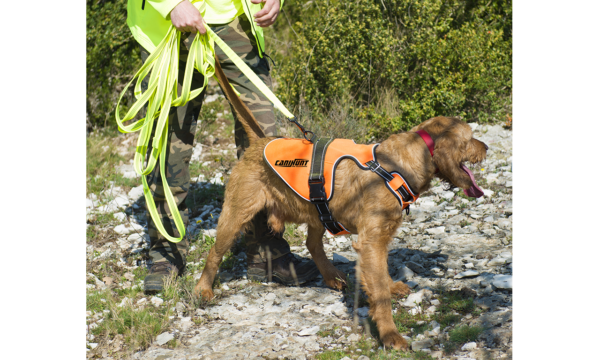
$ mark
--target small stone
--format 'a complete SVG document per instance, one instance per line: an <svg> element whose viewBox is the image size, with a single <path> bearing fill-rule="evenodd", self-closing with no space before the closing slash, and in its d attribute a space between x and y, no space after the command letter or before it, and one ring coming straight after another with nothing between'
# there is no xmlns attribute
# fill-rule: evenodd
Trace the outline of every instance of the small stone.
<svg viewBox="0 0 600 360"><path fill-rule="evenodd" d="M86 208L89 208L90 209L95 207L95 203L94 201L90 199L86 199Z"/></svg>
<svg viewBox="0 0 600 360"><path fill-rule="evenodd" d="M438 322L434 321L431 321L429 325L430 325L432 329L431 332L432 333L435 335L438 335L440 332L441 326Z"/></svg>
<svg viewBox="0 0 600 360"><path fill-rule="evenodd" d="M433 305L429 307L428 307L425 312L428 314L433 314L437 311L437 307Z"/></svg>
<svg viewBox="0 0 600 360"><path fill-rule="evenodd" d="M319 332L320 328L319 326L315 326L308 328L304 329L297 334L300 336L308 336L317 334Z"/></svg>
<svg viewBox="0 0 600 360"><path fill-rule="evenodd" d="M468 263L463 266L467 269L472 269L474 266L474 264L472 263Z"/></svg>
<svg viewBox="0 0 600 360"><path fill-rule="evenodd" d="M144 195L143 190L143 185L141 185L131 189L128 194L128 197L133 200L135 201L140 198Z"/></svg>
<svg viewBox="0 0 600 360"><path fill-rule="evenodd" d="M217 232L216 229L210 229L208 230L202 230L202 232L203 236L216 237Z"/></svg>
<svg viewBox="0 0 600 360"><path fill-rule="evenodd" d="M185 311L186 307L185 306L182 302L177 302L175 306L175 308L178 312L182 312Z"/></svg>
<svg viewBox="0 0 600 360"><path fill-rule="evenodd" d="M495 266L502 265L506 263L506 259L505 258L497 257L491 260L486 264L489 266Z"/></svg>
<svg viewBox="0 0 600 360"><path fill-rule="evenodd" d="M160 346L165 344L174 338L174 335L170 333L166 332L163 333L157 336L157 344Z"/></svg>
<svg viewBox="0 0 600 360"><path fill-rule="evenodd" d="M370 358L364 355L360 355L362 356L359 356L357 360L370 360Z"/></svg>
<svg viewBox="0 0 600 360"><path fill-rule="evenodd" d="M352 360L350 357L346 356L341 359L339 360Z"/></svg>
<svg viewBox="0 0 600 360"><path fill-rule="evenodd" d="M492 283L495 287L503 289L512 289L512 275L495 275L493 279Z"/></svg>
<svg viewBox="0 0 600 360"><path fill-rule="evenodd" d="M234 275L228 272L223 272L218 274L218 277L221 282L227 282L233 279L234 277Z"/></svg>
<svg viewBox="0 0 600 360"><path fill-rule="evenodd" d="M126 214L122 212L118 212L113 214L114 218L118 220L119 222L123 222L126 218Z"/></svg>
<svg viewBox="0 0 600 360"><path fill-rule="evenodd" d="M468 270L463 272L462 272L454 276L455 279L459 279L467 277L471 277L476 276L480 274L480 272L473 270Z"/></svg>
<svg viewBox="0 0 600 360"><path fill-rule="evenodd" d="M126 298L123 298L121 302L116 306L121 307L128 305L131 305L132 301L128 297L124 297Z"/></svg>
<svg viewBox="0 0 600 360"><path fill-rule="evenodd" d="M361 336L357 334L353 333L355 334L352 334L347 337L348 341L352 342L356 342L361 339Z"/></svg>
<svg viewBox="0 0 600 360"><path fill-rule="evenodd" d="M102 279L103 281L106 285L107 286L111 286L113 282L113 279L110 277L105 277Z"/></svg>
<svg viewBox="0 0 600 360"><path fill-rule="evenodd" d="M422 266L414 262L410 261L406 263L406 266L412 270L417 273L422 273L426 272L426 269Z"/></svg>
<svg viewBox="0 0 600 360"><path fill-rule="evenodd" d="M357 309L357 312L360 317L366 317L368 316L369 308L367 307L362 307Z"/></svg>
<svg viewBox="0 0 600 360"><path fill-rule="evenodd" d="M426 340L413 341L411 345L412 350L415 351L421 351L422 349L429 348L433 345L433 341L430 339L424 339Z"/></svg>
<svg viewBox="0 0 600 360"><path fill-rule="evenodd" d="M395 280L403 281L412 279L414 276L414 272L409 268L405 266L404 266L400 268L399 267Z"/></svg>
<svg viewBox="0 0 600 360"><path fill-rule="evenodd" d="M401 303L402 306L409 307L413 307L418 304L422 302L423 300L427 300L431 298L432 294L431 290L423 289L415 293L411 293L405 301Z"/></svg>
<svg viewBox="0 0 600 360"><path fill-rule="evenodd" d="M89 345L91 349L93 349L97 347L98 345L98 343L90 343L87 345Z"/></svg>
<svg viewBox="0 0 600 360"><path fill-rule="evenodd" d="M461 350L464 351L472 350L477 348L477 344L474 342L468 342L462 346Z"/></svg>
<svg viewBox="0 0 600 360"><path fill-rule="evenodd" d="M410 288L412 289L419 285L418 284L417 282L411 280L411 281L406 282L405 284Z"/></svg>
<svg viewBox="0 0 600 360"><path fill-rule="evenodd" d="M349 260L343 256L340 255L336 253L333 253L333 263L336 263L345 264L349 263Z"/></svg>
<svg viewBox="0 0 600 360"><path fill-rule="evenodd" d="M426 230L426 232L432 235L436 235L445 233L445 226L441 226L439 227L431 228Z"/></svg>
<svg viewBox="0 0 600 360"><path fill-rule="evenodd" d="M164 300L154 296L154 297L151 298L150 301L155 307L158 307L162 305L164 301Z"/></svg>

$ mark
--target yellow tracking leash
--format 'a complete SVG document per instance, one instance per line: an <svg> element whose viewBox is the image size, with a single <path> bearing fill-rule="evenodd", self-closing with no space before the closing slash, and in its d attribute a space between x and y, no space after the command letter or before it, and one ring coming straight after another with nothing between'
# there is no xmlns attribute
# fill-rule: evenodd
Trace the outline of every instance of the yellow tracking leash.
<svg viewBox="0 0 600 360"><path fill-rule="evenodd" d="M243 61L236 53L205 24L208 36L197 34L191 44L184 74L181 96L177 98L177 81L179 62L179 49L181 33L171 25L165 37L150 55L142 66L123 90L117 104L115 115L119 131L125 133L140 131L134 159L134 169L142 178L144 195L150 215L159 232L168 240L175 243L180 242L185 235L185 227L165 175L168 129L168 115L171 107L182 106L199 95L208 84L208 79L215 74L214 44L216 43L254 85L292 122L303 132L306 139L311 140L314 135L302 127L295 118L264 83ZM166 200L180 237L174 237L168 234L158 214L146 177L155 168L157 160L160 160L160 171ZM137 79L134 91L136 101L121 119L120 115L120 103L129 86ZM202 87L190 91L194 66L205 77ZM123 123L133 119L146 103L148 103L146 117L127 125ZM151 147L152 150L145 168L144 163L156 117L158 120ZM150 73L148 89L142 93L141 86L142 80ZM310 133L311 137L306 136Z"/></svg>

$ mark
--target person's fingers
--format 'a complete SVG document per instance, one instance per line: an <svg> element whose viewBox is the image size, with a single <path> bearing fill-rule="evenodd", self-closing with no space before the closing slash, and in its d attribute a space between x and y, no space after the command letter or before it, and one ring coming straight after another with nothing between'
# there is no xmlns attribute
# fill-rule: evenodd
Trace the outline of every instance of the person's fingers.
<svg viewBox="0 0 600 360"><path fill-rule="evenodd" d="M270 1L268 4L265 0L265 4L264 6L261 10L256 13L255 12L254 18L256 19L265 15L268 14L271 9L275 7L273 5Z"/></svg>
<svg viewBox="0 0 600 360"><path fill-rule="evenodd" d="M268 23L268 25L270 25L275 22L279 12L279 9L275 6L273 6L268 13L263 16L258 16L254 19L259 25L262 23Z"/></svg>
<svg viewBox="0 0 600 360"><path fill-rule="evenodd" d="M260 4L262 2L266 2L266 0L252 0L250 1L254 4Z"/></svg>
<svg viewBox="0 0 600 360"><path fill-rule="evenodd" d="M200 23L196 25L196 30L202 35L206 33L207 31L204 25L204 21L201 21Z"/></svg>

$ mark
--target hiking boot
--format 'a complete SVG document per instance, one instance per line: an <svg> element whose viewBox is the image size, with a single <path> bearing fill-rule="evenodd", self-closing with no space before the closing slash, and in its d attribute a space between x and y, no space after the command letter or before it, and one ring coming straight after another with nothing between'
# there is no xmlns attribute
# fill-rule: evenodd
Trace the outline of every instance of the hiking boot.
<svg viewBox="0 0 600 360"><path fill-rule="evenodd" d="M272 280L287 285L297 285L302 284L314 278L320 273L313 260L298 260L293 254L289 253L272 261L271 268L272 276ZM262 263L249 263L247 273L248 279L255 281L265 282L269 280L268 267L267 261Z"/></svg>
<svg viewBox="0 0 600 360"><path fill-rule="evenodd" d="M144 289L146 293L153 293L162 292L164 285L164 281L170 276L172 272L176 272L179 277L185 268L185 266L179 267L170 263L167 261L159 261L161 262L154 263L149 270L149 274L145 277L144 282Z"/></svg>

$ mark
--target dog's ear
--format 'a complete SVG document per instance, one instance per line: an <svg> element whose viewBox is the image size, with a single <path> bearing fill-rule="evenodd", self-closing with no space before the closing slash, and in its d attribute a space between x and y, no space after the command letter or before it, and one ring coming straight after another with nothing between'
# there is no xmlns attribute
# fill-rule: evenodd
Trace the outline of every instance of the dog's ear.
<svg viewBox="0 0 600 360"><path fill-rule="evenodd" d="M442 175L441 177L449 181L454 185L463 189L467 189L472 186L472 182L469 176L461 167L467 143L451 129L446 131L445 131L435 139L434 155L433 160Z"/></svg>

